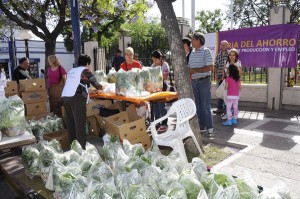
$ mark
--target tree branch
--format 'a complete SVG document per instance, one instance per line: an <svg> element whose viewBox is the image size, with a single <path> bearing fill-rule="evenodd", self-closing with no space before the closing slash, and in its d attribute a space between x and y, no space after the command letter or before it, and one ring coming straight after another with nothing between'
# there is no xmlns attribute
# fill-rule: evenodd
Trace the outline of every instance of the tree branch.
<svg viewBox="0 0 300 199"><path fill-rule="evenodd" d="M4 6L2 1L0 1L0 9L4 12L7 17L16 23L16 24L24 29L26 29L30 30L38 37L44 40L46 40L47 37L41 32L38 29L35 25L30 25L24 22L15 15L12 13Z"/></svg>

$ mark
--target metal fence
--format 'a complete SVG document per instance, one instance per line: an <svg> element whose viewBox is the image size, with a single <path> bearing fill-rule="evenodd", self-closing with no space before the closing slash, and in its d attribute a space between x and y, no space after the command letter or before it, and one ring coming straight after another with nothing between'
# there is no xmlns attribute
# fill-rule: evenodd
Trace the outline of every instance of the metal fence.
<svg viewBox="0 0 300 199"><path fill-rule="evenodd" d="M243 83L254 84L267 84L268 82L268 70L267 68L253 67L243 67L243 74L241 79Z"/></svg>

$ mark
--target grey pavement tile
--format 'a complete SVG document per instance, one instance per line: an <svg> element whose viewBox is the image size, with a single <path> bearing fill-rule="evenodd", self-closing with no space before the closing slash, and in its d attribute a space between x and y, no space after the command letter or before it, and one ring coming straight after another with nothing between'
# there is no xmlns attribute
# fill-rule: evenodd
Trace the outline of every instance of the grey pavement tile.
<svg viewBox="0 0 300 199"><path fill-rule="evenodd" d="M243 166L237 165L233 163L220 169L219 172L223 172L229 175L241 176L242 175L244 171L249 172L255 183L262 186L266 189L271 189L274 185L275 184L280 182L284 182L288 188L290 192L292 199L300 199L300 188L299 190L300 179L296 180L289 179L284 177L277 176L267 172L263 172L259 171Z"/></svg>
<svg viewBox="0 0 300 199"><path fill-rule="evenodd" d="M236 133L234 134L218 133L218 131L216 131L215 138L218 139L225 140L227 141L240 143L246 145L258 145L262 142L262 138L260 137L256 137L248 135L240 134Z"/></svg>
<svg viewBox="0 0 300 199"><path fill-rule="evenodd" d="M264 134L263 139L263 141L259 144L264 147L271 148L279 150L288 151L290 150L297 145L293 139L289 138L275 136L269 135Z"/></svg>
<svg viewBox="0 0 300 199"><path fill-rule="evenodd" d="M235 164L249 168L255 170L272 174L277 176L295 180L299 180L300 178L300 167L293 164L268 159L245 154L239 158L234 161Z"/></svg>
<svg viewBox="0 0 300 199"><path fill-rule="evenodd" d="M260 146L256 146L255 148L251 149L251 150L246 152L245 154L258 157L265 158L267 159L280 161L285 162L282 160L282 156L286 153L285 151L269 148L264 147ZM286 162L289 163L291 162Z"/></svg>
<svg viewBox="0 0 300 199"><path fill-rule="evenodd" d="M300 135L299 132L295 131L292 131L294 129L289 130L291 131L286 130L288 126L292 125L294 126L298 124L296 124L288 122L274 121L270 121L256 128L260 130L271 131L275 133L282 133L292 135ZM299 127L300 129L300 125L299 123Z"/></svg>

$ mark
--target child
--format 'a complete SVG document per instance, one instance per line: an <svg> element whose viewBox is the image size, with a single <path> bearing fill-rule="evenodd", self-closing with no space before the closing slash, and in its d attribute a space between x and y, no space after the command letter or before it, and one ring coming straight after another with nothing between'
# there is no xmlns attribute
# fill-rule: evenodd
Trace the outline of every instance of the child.
<svg viewBox="0 0 300 199"><path fill-rule="evenodd" d="M151 66L152 67L156 67L160 66L162 70L164 83L163 90L164 91L168 90L167 89L167 84L165 81L167 80L169 73L169 67L168 63L164 61L164 55L160 50L156 50L151 53L151 56L153 63ZM156 120L166 115L167 113L167 111L165 107L165 103L159 102L155 102L157 103L153 103L154 109L154 115ZM162 122L158 127L158 132L162 133L168 130L168 119L167 119L163 121Z"/></svg>
<svg viewBox="0 0 300 199"><path fill-rule="evenodd" d="M233 64L230 64L228 70L229 68L228 72L229 76L225 79L226 83L225 89L227 90L227 105L226 109L227 113L227 121L222 123L226 126L230 126L233 124L237 124L238 112L238 105L239 95L239 91L241 87L240 74L239 70L237 66ZM232 106L234 111L234 115L233 117L232 110Z"/></svg>

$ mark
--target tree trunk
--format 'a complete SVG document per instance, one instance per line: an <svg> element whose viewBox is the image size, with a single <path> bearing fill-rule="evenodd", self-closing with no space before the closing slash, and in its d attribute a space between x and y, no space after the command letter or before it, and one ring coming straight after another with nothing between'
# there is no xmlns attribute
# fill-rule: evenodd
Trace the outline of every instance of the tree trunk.
<svg viewBox="0 0 300 199"><path fill-rule="evenodd" d="M194 96L192 91L189 72L187 66L185 54L181 37L178 23L172 4L176 0L156 0L159 9L161 13L161 20L162 24L166 31L168 36L168 39L171 51L172 60L172 64L174 69L175 81L179 95L179 98L190 98L194 100ZM191 127L197 139L202 150L203 151L201 136L197 116L195 116L190 122ZM191 138L188 138L185 143L186 143L186 149L192 152L197 152L197 149Z"/></svg>
<svg viewBox="0 0 300 199"><path fill-rule="evenodd" d="M56 38L54 39L47 39L45 42L45 73L47 73L49 65L48 62L48 56L51 55L55 55L56 49Z"/></svg>

